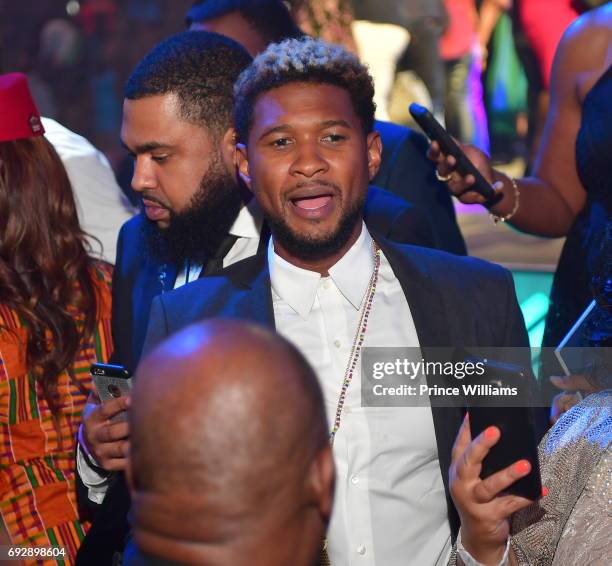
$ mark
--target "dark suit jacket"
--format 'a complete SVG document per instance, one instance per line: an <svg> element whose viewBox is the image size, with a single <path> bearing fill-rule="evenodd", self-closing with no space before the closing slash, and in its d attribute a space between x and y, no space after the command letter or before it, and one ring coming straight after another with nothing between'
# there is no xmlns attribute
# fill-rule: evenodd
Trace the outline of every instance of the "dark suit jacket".
<svg viewBox="0 0 612 566"><path fill-rule="evenodd" d="M483 347L528 346L528 339L522 314L517 302L511 274L503 268L477 259L456 256L434 250L392 243L373 233L401 284L410 308L424 357L428 357L427 348L446 347ZM274 328L274 317L269 273L266 254L259 254L228 267L218 276L205 278L158 297L153 301L144 352L148 351L167 336L199 320L220 316L248 320ZM459 521L448 491L448 471L451 459L451 448L463 416L464 408L432 407L440 466L447 495L449 517L454 537L458 529Z"/></svg>
<svg viewBox="0 0 612 566"><path fill-rule="evenodd" d="M155 297L173 288L177 272L176 266L170 265L162 266L152 258L146 255L142 231L143 218L138 216L125 223L120 232L113 281L112 330L115 350L112 358L114 363L120 363L134 372L140 358L152 302ZM79 551L77 564L111 564L113 552L123 547L123 541L128 529L127 514L130 505L128 491L122 475L114 477L102 505L98 506L87 499L87 490L77 475L77 488L80 505L94 515L94 522ZM397 242L433 246L434 240L428 223L416 209L405 201L381 189L371 186L368 192L364 213L364 217L369 230ZM162 271L166 276L160 280ZM260 248L265 248L264 240Z"/></svg>
<svg viewBox="0 0 612 566"><path fill-rule="evenodd" d="M467 255L466 246L456 221L453 204L447 186L436 179L434 165L425 157L429 142L423 135L406 127L387 122L376 121L374 128L381 133L383 144L382 164L372 183L410 202L427 219L434 234L434 248L460 255Z"/></svg>
<svg viewBox="0 0 612 566"><path fill-rule="evenodd" d="M133 543L124 553L122 566L181 566L181 563L147 554L143 552Z"/></svg>

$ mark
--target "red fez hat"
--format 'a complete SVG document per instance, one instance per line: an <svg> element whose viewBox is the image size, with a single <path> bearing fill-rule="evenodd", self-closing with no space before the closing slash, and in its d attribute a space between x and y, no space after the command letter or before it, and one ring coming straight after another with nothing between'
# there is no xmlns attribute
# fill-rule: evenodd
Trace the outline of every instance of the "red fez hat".
<svg viewBox="0 0 612 566"><path fill-rule="evenodd" d="M21 73L0 74L0 142L10 141L44 135L44 131L38 111L31 95L26 76Z"/></svg>

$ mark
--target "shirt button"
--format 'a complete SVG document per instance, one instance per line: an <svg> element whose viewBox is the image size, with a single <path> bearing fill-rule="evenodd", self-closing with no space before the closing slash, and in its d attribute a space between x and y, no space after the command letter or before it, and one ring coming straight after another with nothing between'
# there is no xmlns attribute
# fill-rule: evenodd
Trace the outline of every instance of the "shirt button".
<svg viewBox="0 0 612 566"><path fill-rule="evenodd" d="M325 281L323 284L323 288L326 290L329 289L330 286L329 281Z"/></svg>
<svg viewBox="0 0 612 566"><path fill-rule="evenodd" d="M355 485L359 483L359 479L358 476L354 475L352 475L350 480L353 485Z"/></svg>
<svg viewBox="0 0 612 566"><path fill-rule="evenodd" d="M364 555L366 552L366 548L364 545L360 545L357 549L357 553L361 555Z"/></svg>
<svg viewBox="0 0 612 566"><path fill-rule="evenodd" d="M336 340L335 339L334 344L336 348L340 348L341 347L341 343L340 340Z"/></svg>

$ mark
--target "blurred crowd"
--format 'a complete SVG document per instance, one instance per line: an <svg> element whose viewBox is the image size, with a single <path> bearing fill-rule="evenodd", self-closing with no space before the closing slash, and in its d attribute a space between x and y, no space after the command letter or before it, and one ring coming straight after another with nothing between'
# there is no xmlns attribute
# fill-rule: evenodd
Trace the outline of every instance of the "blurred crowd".
<svg viewBox="0 0 612 566"><path fill-rule="evenodd" d="M564 29L578 14L598 3L585 0L480 0L383 1L339 0L295 0L288 2L301 29L312 35L347 47L368 64L376 82L377 118L411 125L407 104L413 100L429 108L457 139L492 152L496 159L507 162L519 156L530 167L546 113L548 84L554 51ZM107 155L119 175L126 175L116 137L121 118L121 88L132 67L154 43L181 27L190 0L52 0L48 2L5 2L0 3L0 43L5 69L26 72L41 113L89 139Z"/></svg>

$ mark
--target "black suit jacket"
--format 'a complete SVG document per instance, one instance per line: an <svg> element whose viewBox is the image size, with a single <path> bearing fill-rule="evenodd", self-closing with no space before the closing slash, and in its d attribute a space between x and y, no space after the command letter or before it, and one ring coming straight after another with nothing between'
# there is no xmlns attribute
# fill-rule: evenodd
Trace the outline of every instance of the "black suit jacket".
<svg viewBox="0 0 612 566"><path fill-rule="evenodd" d="M376 121L374 127L381 135L383 143L382 164L372 183L410 202L423 216L429 224L434 236L434 248L460 255L466 255L467 251L462 235L457 224L454 208L447 186L436 179L434 165L426 157L428 142L423 135L409 128L388 122Z"/></svg>
<svg viewBox="0 0 612 566"><path fill-rule="evenodd" d="M528 346L528 338L522 314L516 299L512 277L506 269L474 258L460 257L434 250L393 243L373 233L402 287L409 305L424 356L427 360L427 348L446 347L485 347ZM199 320L217 317L244 319L274 328L271 288L266 254L259 254L228 267L221 275L205 278L158 297L153 301L148 332L144 348L145 353L169 335ZM448 490L448 470L450 466L452 445L463 417L464 408L432 407L432 411L441 471L446 491L448 510L453 536L457 533L459 521Z"/></svg>

